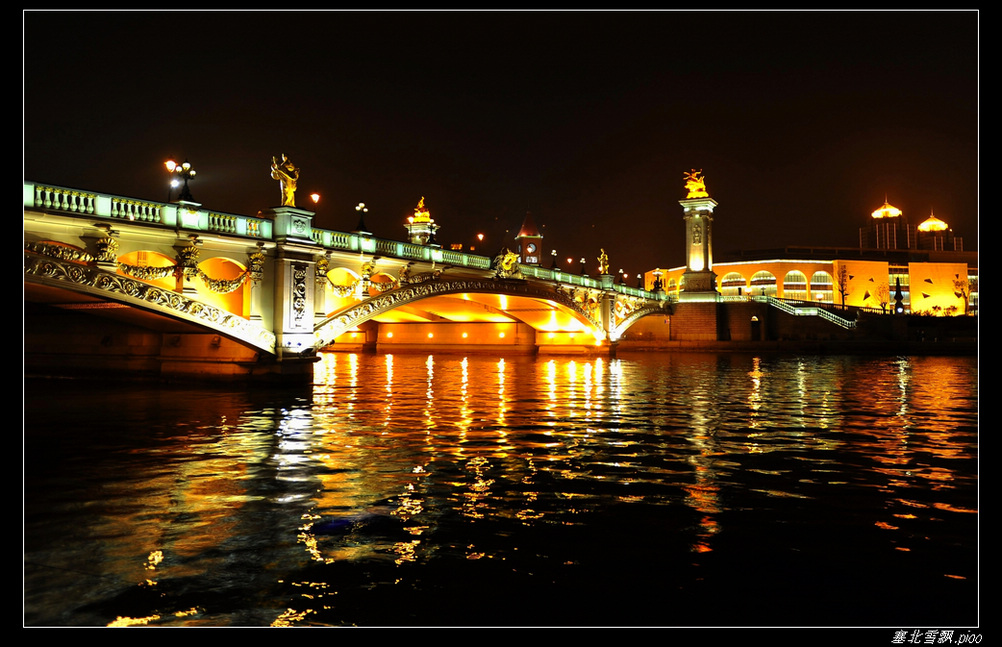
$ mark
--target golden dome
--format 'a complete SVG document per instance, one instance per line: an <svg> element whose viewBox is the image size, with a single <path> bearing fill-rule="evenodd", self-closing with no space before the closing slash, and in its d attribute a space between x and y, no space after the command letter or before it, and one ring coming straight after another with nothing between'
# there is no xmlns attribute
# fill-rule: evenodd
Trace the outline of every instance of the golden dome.
<svg viewBox="0 0 1002 647"><path fill-rule="evenodd" d="M898 217L902 215L902 211L899 209L889 204L885 199L884 205L880 208L871 213L873 219L884 218Z"/></svg>
<svg viewBox="0 0 1002 647"><path fill-rule="evenodd" d="M928 219L924 221L918 226L918 230L923 232L944 231L948 229L948 225L944 222L931 214Z"/></svg>

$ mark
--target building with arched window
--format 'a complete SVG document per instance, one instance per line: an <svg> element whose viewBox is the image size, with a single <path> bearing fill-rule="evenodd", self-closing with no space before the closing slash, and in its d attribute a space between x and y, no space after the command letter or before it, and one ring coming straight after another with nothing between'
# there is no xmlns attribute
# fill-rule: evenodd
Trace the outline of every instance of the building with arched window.
<svg viewBox="0 0 1002 647"><path fill-rule="evenodd" d="M860 248L786 247L779 249L717 253L721 261L712 264L719 299L724 301L747 300L753 297L772 297L787 300L850 306L889 313L900 293L905 312L936 315L975 314L978 307L978 252L963 252L962 239L954 234L946 223L932 215L917 227L910 226L901 211L886 203L873 213L868 227L860 229ZM651 270L645 274L645 288L653 289L657 280L671 298L680 298L685 291L686 267Z"/></svg>

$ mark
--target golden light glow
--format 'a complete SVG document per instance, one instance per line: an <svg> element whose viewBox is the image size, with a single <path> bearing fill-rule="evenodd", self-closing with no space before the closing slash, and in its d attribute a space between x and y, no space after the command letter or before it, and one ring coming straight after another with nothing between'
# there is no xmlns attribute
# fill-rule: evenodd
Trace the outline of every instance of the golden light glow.
<svg viewBox="0 0 1002 647"><path fill-rule="evenodd" d="M917 229L923 232L944 231L948 229L948 225L944 222L932 214L924 221L918 225Z"/></svg>
<svg viewBox="0 0 1002 647"><path fill-rule="evenodd" d="M705 179L702 175L702 170L697 171L693 169L689 172L684 173L685 179L685 187L687 190L687 199L705 197L709 197L705 184Z"/></svg>
<svg viewBox="0 0 1002 647"><path fill-rule="evenodd" d="M873 219L898 217L902 215L902 211L899 209L889 204L885 199L884 205L880 208L871 213Z"/></svg>
<svg viewBox="0 0 1002 647"><path fill-rule="evenodd" d="M423 223L428 223L432 222L429 211L424 204L424 197L422 196L414 210L414 215L408 218L408 221L412 223L416 222Z"/></svg>

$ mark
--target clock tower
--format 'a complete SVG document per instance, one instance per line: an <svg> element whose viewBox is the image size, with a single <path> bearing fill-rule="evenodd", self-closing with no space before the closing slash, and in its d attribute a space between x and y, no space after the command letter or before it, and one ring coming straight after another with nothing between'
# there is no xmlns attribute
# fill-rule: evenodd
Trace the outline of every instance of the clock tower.
<svg viewBox="0 0 1002 647"><path fill-rule="evenodd" d="M539 232L532 217L531 212L527 211L524 222L516 237L517 245L517 251L520 263L528 265L539 265L541 256L541 241L543 237Z"/></svg>

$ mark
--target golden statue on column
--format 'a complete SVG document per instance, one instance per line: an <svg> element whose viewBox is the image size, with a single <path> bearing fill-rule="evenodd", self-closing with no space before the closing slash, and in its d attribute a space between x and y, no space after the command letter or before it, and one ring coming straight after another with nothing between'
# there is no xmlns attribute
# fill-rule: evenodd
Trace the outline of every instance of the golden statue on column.
<svg viewBox="0 0 1002 647"><path fill-rule="evenodd" d="M599 275L609 275L609 268L608 257L603 247L600 250L600 256L598 257L599 267Z"/></svg>
<svg viewBox="0 0 1002 647"><path fill-rule="evenodd" d="M705 184L705 180L702 175L702 170L697 171L693 169L689 172L684 172L685 180L685 187L688 191L686 199L695 198L702 198L709 197Z"/></svg>
<svg viewBox="0 0 1002 647"><path fill-rule="evenodd" d="M295 207L295 195L299 174L299 168L295 166L283 152L280 162L273 155L271 169L271 177L280 182L282 197L281 206L286 206Z"/></svg>

